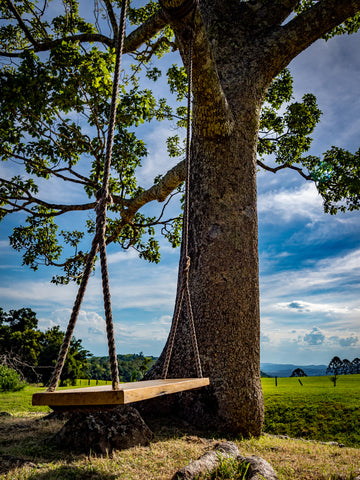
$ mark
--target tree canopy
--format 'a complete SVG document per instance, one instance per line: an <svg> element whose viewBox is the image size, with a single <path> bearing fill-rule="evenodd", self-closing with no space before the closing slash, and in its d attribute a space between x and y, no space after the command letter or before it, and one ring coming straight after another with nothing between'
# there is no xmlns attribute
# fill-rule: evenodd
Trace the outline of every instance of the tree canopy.
<svg viewBox="0 0 360 480"><path fill-rule="evenodd" d="M1 2L0 53L1 62L0 79L0 160L16 165L16 174L0 179L0 220L19 212L23 213L10 238L11 247L23 253L23 263L34 270L41 264L61 267L62 271L52 279L60 284L80 277L87 253L86 235L94 233L94 221L91 215L86 218L81 213L92 212L96 204L96 193L101 186L114 61L114 40L117 29L117 2L95 0L91 10L78 1L44 2L6 0ZM186 127L186 106L183 101L187 95L186 68L175 63L169 67L157 62L163 55L172 55L179 48L166 16L157 2L151 1L137 9L131 5L128 12L130 31L126 37L124 51L131 55L131 62L123 73L117 117L110 186L113 203L109 207L109 217L106 234L108 243L115 243L124 248L135 248L141 257L153 262L160 261L159 235L163 234L174 247L180 245L181 211L175 216L168 215L166 207L181 191L184 174L183 150L181 128ZM273 172L286 168L297 170L306 180L315 182L324 200L324 210L331 213L359 208L360 174L359 149L355 154L333 145L320 158L309 154L313 131L322 116L315 97L310 93L304 95L301 102L292 102L292 78L288 69L284 69L272 83L267 92L261 115L258 148L258 167ZM138 127L145 123L168 121L179 130L166 140L168 157L179 157L181 161L169 170L158 174L150 188L142 187L137 178L143 159L149 154ZM293 23L327 2L302 1L280 6L285 17L294 9ZM359 18L357 14L326 33L325 37L358 31ZM151 88L141 86L145 82L156 82L162 76L166 76L169 89L162 98L157 98ZM56 201L48 195L48 187L78 192L78 202L62 194ZM78 213L77 229L62 228L60 216ZM149 216L143 207L153 200L163 203L157 214ZM243 11L260 8L261 2L240 2Z"/></svg>

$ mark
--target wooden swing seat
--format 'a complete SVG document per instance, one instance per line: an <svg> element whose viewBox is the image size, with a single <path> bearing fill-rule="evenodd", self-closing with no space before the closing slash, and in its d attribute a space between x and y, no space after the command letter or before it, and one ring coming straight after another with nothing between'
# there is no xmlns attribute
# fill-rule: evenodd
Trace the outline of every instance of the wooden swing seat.
<svg viewBox="0 0 360 480"><path fill-rule="evenodd" d="M71 407L80 408L95 408L101 406L107 407L114 406L136 402L160 396L203 387L209 385L209 378L183 378L179 379L163 379L124 383L119 385L119 390L113 390L111 385L107 385L72 389L50 392L45 392L35 393L32 398L32 405L46 405L54 409L71 409Z"/></svg>

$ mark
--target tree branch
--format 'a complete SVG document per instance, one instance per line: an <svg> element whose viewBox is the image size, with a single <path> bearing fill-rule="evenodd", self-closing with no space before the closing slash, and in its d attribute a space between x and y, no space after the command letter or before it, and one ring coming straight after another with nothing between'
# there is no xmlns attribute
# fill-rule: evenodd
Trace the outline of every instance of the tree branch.
<svg viewBox="0 0 360 480"><path fill-rule="evenodd" d="M301 168L293 165L285 164L280 165L276 167L270 167L259 160L257 160L257 164L262 168L273 173L277 173L280 170L288 168L288 169L292 169L298 172L304 179L314 181L312 177L309 175L305 174Z"/></svg>
<svg viewBox="0 0 360 480"><path fill-rule="evenodd" d="M134 52L143 44L148 40L149 40L157 33L168 24L168 22L165 17L165 16L161 10L153 15L146 21L136 29L127 36L124 41L124 45L123 52L126 53Z"/></svg>
<svg viewBox="0 0 360 480"><path fill-rule="evenodd" d="M135 214L142 206L155 200L159 202L163 202L171 192L185 180L185 160L183 160L166 173L159 182L141 193L133 199L125 200L120 197L113 196L113 200L115 204L119 204L120 202L124 205L126 205L126 209L122 210L121 217L122 220L113 235L107 239L107 245L116 239L121 229L126 223L130 223Z"/></svg>
<svg viewBox="0 0 360 480"><path fill-rule="evenodd" d="M107 11L112 27L114 35L117 35L118 25L113 8L111 3L110 0L104 0L104 1Z"/></svg>
<svg viewBox="0 0 360 480"><path fill-rule="evenodd" d="M319 0L313 7L299 15L282 27L274 31L273 35L269 37L269 45L273 49L272 59L278 58L278 71L280 71L294 58L301 52L307 48L315 41L349 18L360 12L360 0L343 0L340 2L337 0Z"/></svg>
<svg viewBox="0 0 360 480"><path fill-rule="evenodd" d="M7 4L10 11L12 12L16 19L19 25L27 38L34 47L37 47L38 43L31 33L22 19L14 4L13 4L11 0L5 0Z"/></svg>
<svg viewBox="0 0 360 480"><path fill-rule="evenodd" d="M141 45L151 38L168 24L162 11L156 13L140 26L128 35L125 39L123 52L128 53L136 51ZM65 41L78 41L82 43L91 42L99 42L109 47L114 47L114 39L111 38L99 33L84 33L69 36L53 40L49 40L41 43L35 43L33 49L29 49L29 51L39 52L49 50L55 47ZM24 50L16 52L8 52L0 51L0 56L16 58L21 57L24 51Z"/></svg>
<svg viewBox="0 0 360 480"><path fill-rule="evenodd" d="M184 65L188 67L188 50L189 46L188 27L193 27L194 40L193 41L193 84L194 106L194 119L198 120L193 123L194 130L200 135L204 137L227 136L231 133L234 123L233 116L220 82L215 60L212 53L213 49L210 44L209 40L199 5L194 2L193 9L184 16L177 18L169 13L182 6L184 0L162 0L162 4L171 25L175 33L176 41L180 51Z"/></svg>
<svg viewBox="0 0 360 480"><path fill-rule="evenodd" d="M36 47L29 49L24 49L20 51L14 52L8 52L0 51L0 56L10 57L14 58L18 58L22 56L25 51L32 51L36 53L50 50L61 44L65 41L70 41L74 42L78 41L82 43L91 42L99 42L111 48L114 44L114 40L102 34L96 33L85 33L81 34L72 35L65 37L53 40L49 40L41 43L37 43Z"/></svg>

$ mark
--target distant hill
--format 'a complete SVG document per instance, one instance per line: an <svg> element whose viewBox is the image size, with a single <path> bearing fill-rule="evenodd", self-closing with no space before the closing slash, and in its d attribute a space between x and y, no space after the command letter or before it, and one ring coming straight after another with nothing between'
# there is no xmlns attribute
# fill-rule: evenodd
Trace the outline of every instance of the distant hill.
<svg viewBox="0 0 360 480"><path fill-rule="evenodd" d="M322 376L326 374L327 365L305 365L283 364L265 363L261 363L261 371L272 377L289 377L293 371L297 368L301 368L308 376Z"/></svg>

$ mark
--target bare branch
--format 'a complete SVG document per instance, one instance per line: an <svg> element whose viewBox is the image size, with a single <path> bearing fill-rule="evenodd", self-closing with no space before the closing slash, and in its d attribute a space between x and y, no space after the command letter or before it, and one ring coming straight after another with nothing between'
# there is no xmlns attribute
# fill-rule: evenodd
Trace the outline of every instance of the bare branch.
<svg viewBox="0 0 360 480"><path fill-rule="evenodd" d="M110 0L104 0L104 1L107 11L112 27L114 35L116 35L118 29L118 25L113 8L111 3Z"/></svg>
<svg viewBox="0 0 360 480"><path fill-rule="evenodd" d="M283 164L276 167L270 167L259 160L257 160L257 164L262 168L273 173L277 173L279 170L286 169L291 169L296 171L305 179L309 181L314 181L311 175L307 175L300 167L297 167L293 165L287 164Z"/></svg>
<svg viewBox="0 0 360 480"><path fill-rule="evenodd" d="M125 224L130 223L135 214L142 206L155 200L159 202L165 201L169 194L185 180L185 161L183 160L166 173L159 182L141 193L133 199L125 200L120 197L113 196L113 200L115 204L121 203L127 207L122 211L121 216L122 220L118 226L118 227L113 235L107 239L107 244L115 241L121 229Z"/></svg>
<svg viewBox="0 0 360 480"><path fill-rule="evenodd" d="M102 34L96 33L84 33L82 34L76 34L53 40L48 40L44 42L36 44L36 47L30 49L26 49L20 50L16 52L8 52L0 51L0 56L15 58L21 57L25 51L39 52L46 51L50 50L63 43L64 41L85 43L90 42L99 42L109 47L114 47L114 40Z"/></svg>
<svg viewBox="0 0 360 480"><path fill-rule="evenodd" d="M42 11L40 11L40 16L36 13L34 9L28 1L26 3L28 8L29 8L37 22L37 24L39 28L42 32L44 36L44 38L49 38L49 36L40 18L40 17L44 12ZM39 12L39 9L38 10Z"/></svg>
<svg viewBox="0 0 360 480"><path fill-rule="evenodd" d="M14 4L13 4L11 0L5 0L7 4L9 9L14 15L19 25L25 34L25 35L34 47L37 47L38 43L31 33L22 19Z"/></svg>

